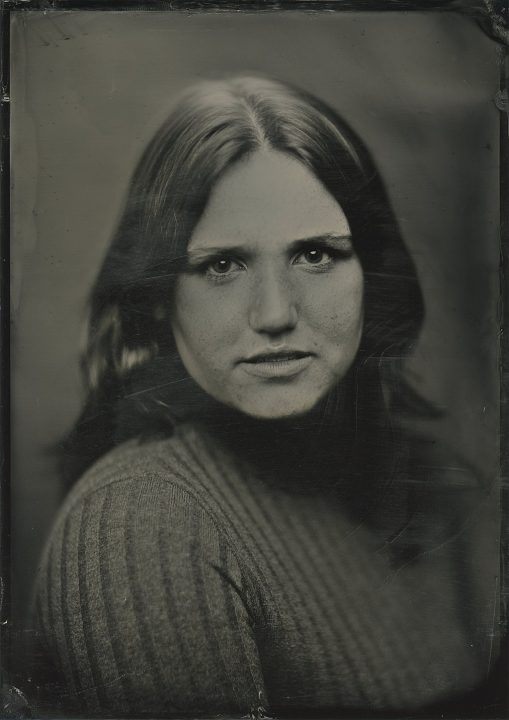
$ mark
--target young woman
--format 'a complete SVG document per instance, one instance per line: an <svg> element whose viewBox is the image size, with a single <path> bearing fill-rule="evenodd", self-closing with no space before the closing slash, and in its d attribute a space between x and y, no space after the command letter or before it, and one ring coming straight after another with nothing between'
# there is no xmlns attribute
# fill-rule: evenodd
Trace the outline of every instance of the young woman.
<svg viewBox="0 0 509 720"><path fill-rule="evenodd" d="M194 86L185 94L147 148L135 172L119 226L92 293L89 339L84 361L89 391L87 405L64 447L68 476L79 480L68 494L43 555L36 593L38 636L76 710L92 715L281 714L386 710L408 712L450 699L474 687L484 677L486 657L475 629L483 591L469 564L469 543L476 541L470 514L485 492L465 473L443 470L425 442L402 430L409 413L434 411L402 381L401 363L419 336L424 306L414 266L401 237L379 175L364 144L334 111L307 93L273 80L241 77Z"/></svg>

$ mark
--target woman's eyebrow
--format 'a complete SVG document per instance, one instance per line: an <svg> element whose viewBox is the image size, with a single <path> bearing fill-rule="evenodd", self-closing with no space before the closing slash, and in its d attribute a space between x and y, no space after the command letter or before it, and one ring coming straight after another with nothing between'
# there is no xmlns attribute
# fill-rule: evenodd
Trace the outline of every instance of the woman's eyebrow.
<svg viewBox="0 0 509 720"><path fill-rule="evenodd" d="M187 256L189 260L195 260L223 254L240 255L244 256L253 254L254 250L252 246L247 244L241 245L209 246L197 247L187 252ZM332 246L343 246L346 242L351 242L352 238L350 234L325 233L296 239L289 242L286 249L293 252L305 246L316 244L329 244Z"/></svg>
<svg viewBox="0 0 509 720"><path fill-rule="evenodd" d="M252 247L248 245L226 245L224 246L210 246L198 247L187 251L187 258L191 260L205 258L212 256L227 255L238 255L252 252Z"/></svg>
<svg viewBox="0 0 509 720"><path fill-rule="evenodd" d="M351 243L352 239L351 234L324 233L319 235L301 238L293 241L289 244L291 249L300 249L301 247L316 244L322 244L334 246L339 246L343 247L346 243Z"/></svg>

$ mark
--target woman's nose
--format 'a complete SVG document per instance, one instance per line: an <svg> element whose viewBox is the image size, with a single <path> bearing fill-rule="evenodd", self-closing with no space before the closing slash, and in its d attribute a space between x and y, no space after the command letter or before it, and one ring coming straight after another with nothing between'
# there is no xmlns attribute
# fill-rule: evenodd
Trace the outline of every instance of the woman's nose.
<svg viewBox="0 0 509 720"><path fill-rule="evenodd" d="M255 279L252 292L249 313L249 323L252 329L260 333L266 333L272 335L283 333L294 328L297 322L298 316L295 294L288 279L281 277L277 272L269 272L260 277Z"/></svg>

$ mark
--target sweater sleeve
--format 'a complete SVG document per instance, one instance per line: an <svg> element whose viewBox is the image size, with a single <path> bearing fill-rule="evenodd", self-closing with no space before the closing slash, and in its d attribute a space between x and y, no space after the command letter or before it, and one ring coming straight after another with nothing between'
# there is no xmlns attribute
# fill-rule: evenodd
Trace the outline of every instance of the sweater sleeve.
<svg viewBox="0 0 509 720"><path fill-rule="evenodd" d="M198 498L164 478L123 479L86 495L61 517L54 530L40 572L37 594L39 632L64 681L75 708L91 715L183 715L193 713L231 713L244 715L265 704L265 694L249 605L250 585L232 546Z"/></svg>

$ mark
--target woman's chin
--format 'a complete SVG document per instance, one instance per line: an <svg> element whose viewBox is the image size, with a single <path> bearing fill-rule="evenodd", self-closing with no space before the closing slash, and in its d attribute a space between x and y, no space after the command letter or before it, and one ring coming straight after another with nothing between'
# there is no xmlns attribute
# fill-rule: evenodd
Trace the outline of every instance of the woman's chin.
<svg viewBox="0 0 509 720"><path fill-rule="evenodd" d="M263 402L262 398L258 397L251 402L244 401L239 403L234 403L232 407L247 416L257 420L278 421L290 420L305 417L315 409L319 404L322 396L310 398L301 398L281 399Z"/></svg>
<svg viewBox="0 0 509 720"><path fill-rule="evenodd" d="M244 415L257 420L268 421L282 421L295 419L305 417L311 410L310 408L309 410L280 412L281 411L265 412L250 412L242 411Z"/></svg>

